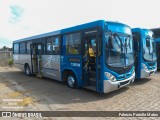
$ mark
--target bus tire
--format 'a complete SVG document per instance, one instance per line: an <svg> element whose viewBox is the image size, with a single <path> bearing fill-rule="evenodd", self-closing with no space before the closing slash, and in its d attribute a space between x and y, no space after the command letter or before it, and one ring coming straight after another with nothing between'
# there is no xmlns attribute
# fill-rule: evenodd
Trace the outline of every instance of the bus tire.
<svg viewBox="0 0 160 120"><path fill-rule="evenodd" d="M31 72L29 66L27 65L29 64L25 65L25 73L27 76L31 76Z"/></svg>
<svg viewBox="0 0 160 120"><path fill-rule="evenodd" d="M74 73L73 72L69 72L67 75L66 81L68 86L68 87L72 88L76 88L77 84L77 80Z"/></svg>

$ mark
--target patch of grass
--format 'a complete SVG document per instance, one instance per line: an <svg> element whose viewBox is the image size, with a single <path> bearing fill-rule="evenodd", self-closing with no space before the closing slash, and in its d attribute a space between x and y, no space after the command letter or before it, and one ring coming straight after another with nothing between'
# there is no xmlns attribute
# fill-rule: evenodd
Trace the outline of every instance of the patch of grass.
<svg viewBox="0 0 160 120"><path fill-rule="evenodd" d="M9 65L13 65L13 58L9 58L8 63Z"/></svg>

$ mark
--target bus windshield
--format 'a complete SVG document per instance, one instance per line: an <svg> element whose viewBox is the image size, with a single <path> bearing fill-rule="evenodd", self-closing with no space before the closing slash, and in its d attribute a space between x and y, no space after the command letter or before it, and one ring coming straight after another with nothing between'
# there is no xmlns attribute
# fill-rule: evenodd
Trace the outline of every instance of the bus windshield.
<svg viewBox="0 0 160 120"><path fill-rule="evenodd" d="M143 56L145 60L150 61L155 61L157 59L156 54L156 48L153 37L152 38L153 33L151 32L147 32L146 35L146 37L144 41L143 42Z"/></svg>
<svg viewBox="0 0 160 120"><path fill-rule="evenodd" d="M107 33L105 34L106 48L106 61L107 65L111 66L112 67L125 67L130 65L133 64L134 60L133 55L133 43L131 35L122 34L112 33Z"/></svg>

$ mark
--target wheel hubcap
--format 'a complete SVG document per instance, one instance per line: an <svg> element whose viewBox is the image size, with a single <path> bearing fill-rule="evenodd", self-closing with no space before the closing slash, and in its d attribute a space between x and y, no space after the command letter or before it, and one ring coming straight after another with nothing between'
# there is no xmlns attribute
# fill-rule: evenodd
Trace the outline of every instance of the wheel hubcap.
<svg viewBox="0 0 160 120"><path fill-rule="evenodd" d="M73 76L68 76L68 84L70 87L74 87L75 84L75 80Z"/></svg>

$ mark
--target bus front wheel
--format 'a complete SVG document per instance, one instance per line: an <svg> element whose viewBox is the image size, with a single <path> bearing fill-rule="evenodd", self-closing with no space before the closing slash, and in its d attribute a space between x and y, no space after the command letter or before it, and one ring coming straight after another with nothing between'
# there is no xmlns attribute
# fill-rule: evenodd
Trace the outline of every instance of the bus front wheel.
<svg viewBox="0 0 160 120"><path fill-rule="evenodd" d="M31 72L29 66L27 65L25 65L25 73L27 76L31 76Z"/></svg>
<svg viewBox="0 0 160 120"><path fill-rule="evenodd" d="M67 85L71 88L75 88L76 86L77 81L75 75L72 73L68 73L67 76Z"/></svg>

